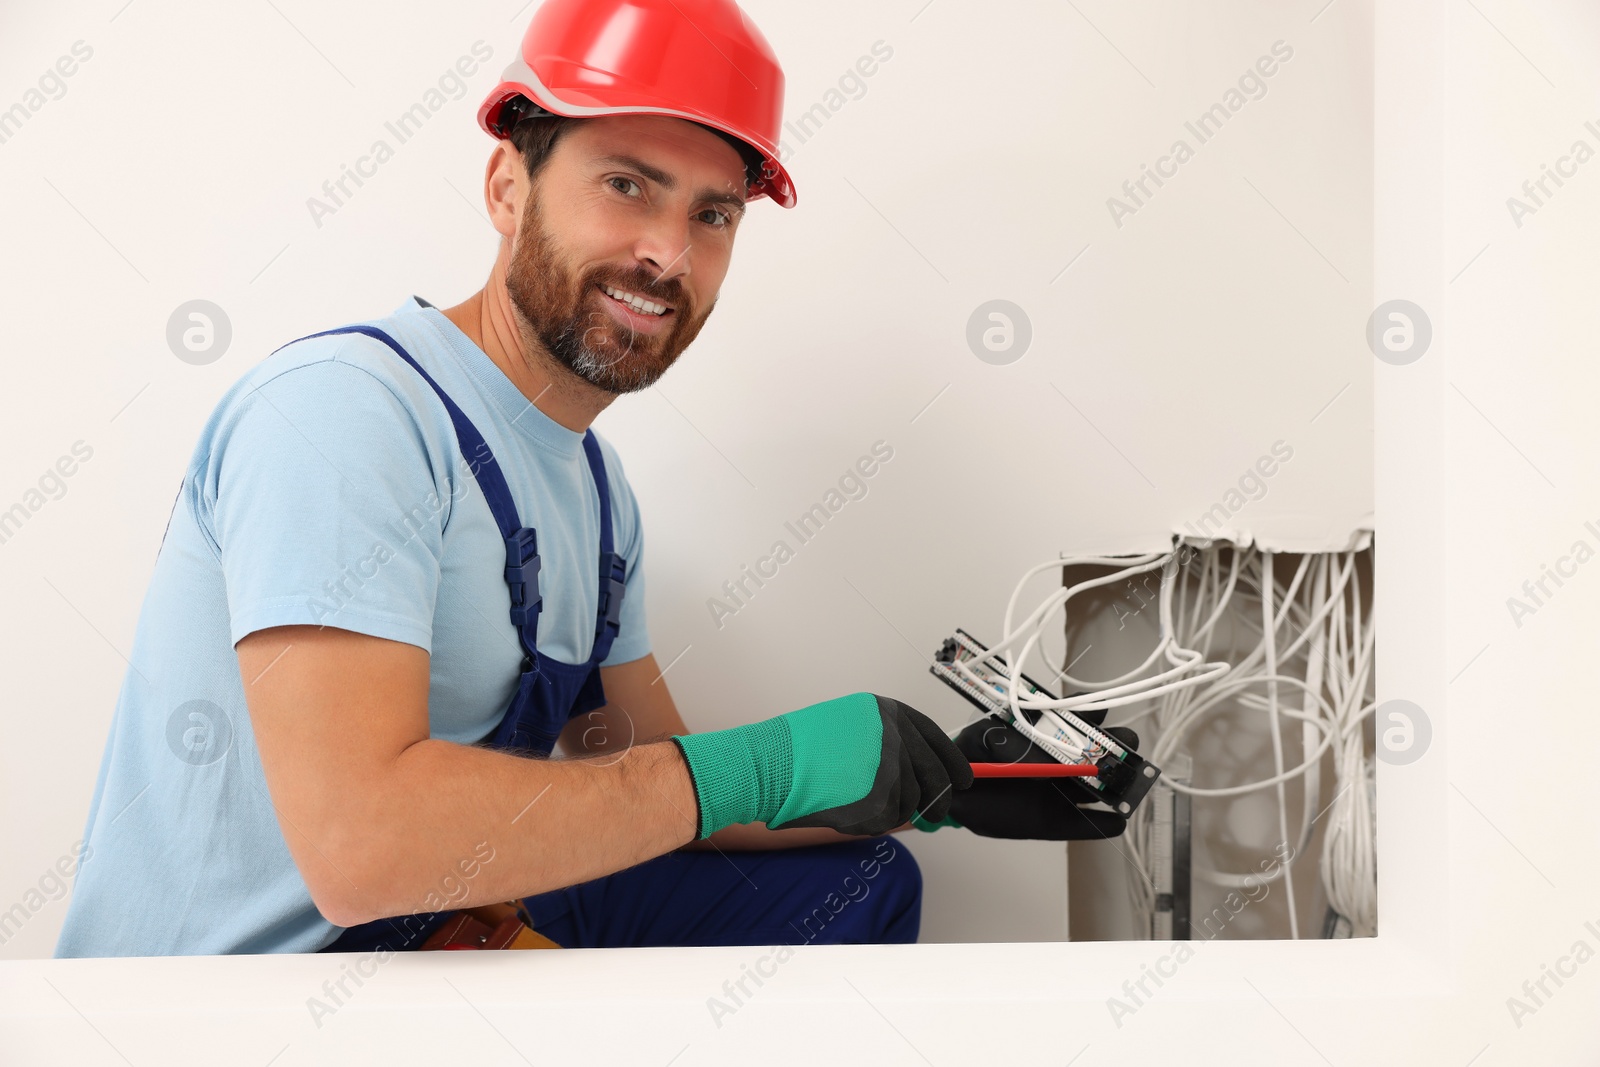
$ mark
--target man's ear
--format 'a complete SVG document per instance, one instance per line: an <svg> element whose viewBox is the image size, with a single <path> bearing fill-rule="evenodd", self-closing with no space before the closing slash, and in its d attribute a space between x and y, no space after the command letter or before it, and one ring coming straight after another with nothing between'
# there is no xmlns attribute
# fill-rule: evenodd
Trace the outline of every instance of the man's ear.
<svg viewBox="0 0 1600 1067"><path fill-rule="evenodd" d="M485 173L484 195L485 205L492 224L503 237L510 238L517 232L519 217L529 191L529 183L521 154L509 138L498 141L489 158Z"/></svg>

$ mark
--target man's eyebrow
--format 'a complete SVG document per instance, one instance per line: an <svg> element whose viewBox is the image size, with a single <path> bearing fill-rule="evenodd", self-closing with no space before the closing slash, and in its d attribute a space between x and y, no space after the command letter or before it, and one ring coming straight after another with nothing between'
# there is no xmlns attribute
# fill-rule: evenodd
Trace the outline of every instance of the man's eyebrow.
<svg viewBox="0 0 1600 1067"><path fill-rule="evenodd" d="M615 154L597 158L595 162L602 164L625 167L636 171L649 180L669 190L674 189L677 184L676 179L670 174L636 157L623 154ZM732 206L742 212L746 205L745 199L732 193L702 189L697 196L698 200Z"/></svg>

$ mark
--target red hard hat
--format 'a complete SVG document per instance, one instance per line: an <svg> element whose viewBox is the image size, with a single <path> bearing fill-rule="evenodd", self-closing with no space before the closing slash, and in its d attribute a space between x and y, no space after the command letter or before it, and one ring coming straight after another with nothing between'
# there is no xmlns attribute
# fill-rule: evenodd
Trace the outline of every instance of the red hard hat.
<svg viewBox="0 0 1600 1067"><path fill-rule="evenodd" d="M478 122L491 135L503 139L509 129L500 116L507 102L520 95L555 115L577 118L630 114L663 114L699 123L728 134L754 149L763 159L759 176L748 188L749 199L768 196L785 208L797 201L791 177L778 159L777 144L782 118L784 75L767 40L733 0L546 0L535 13L516 57L478 111Z"/></svg>

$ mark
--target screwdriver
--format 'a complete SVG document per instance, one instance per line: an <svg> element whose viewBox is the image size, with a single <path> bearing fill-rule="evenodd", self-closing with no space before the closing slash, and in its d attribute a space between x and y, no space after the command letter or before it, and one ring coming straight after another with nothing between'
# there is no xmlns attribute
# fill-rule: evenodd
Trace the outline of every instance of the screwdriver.
<svg viewBox="0 0 1600 1067"><path fill-rule="evenodd" d="M970 763L975 778L1046 778L1069 777L1092 777L1099 775L1099 768L1093 764L1030 763L1023 762L1005 763L978 763Z"/></svg>

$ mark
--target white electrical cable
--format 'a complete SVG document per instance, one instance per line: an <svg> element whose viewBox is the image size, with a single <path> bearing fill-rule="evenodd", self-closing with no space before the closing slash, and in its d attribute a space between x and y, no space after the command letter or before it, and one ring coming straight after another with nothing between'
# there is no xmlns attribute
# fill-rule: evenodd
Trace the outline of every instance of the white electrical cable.
<svg viewBox="0 0 1600 1067"><path fill-rule="evenodd" d="M1153 729L1141 752L1158 767L1180 753L1193 727L1216 716L1235 713L1267 714L1274 740L1273 775L1242 784L1201 786L1165 778L1162 784L1211 804L1270 788L1276 793L1280 838L1297 847L1269 876L1194 869L1196 877L1234 888L1283 879L1291 907L1291 935L1299 936L1292 871L1323 824L1320 881L1329 905L1350 921L1357 935L1374 932L1376 898L1370 715L1373 639L1360 594L1356 552L1305 554L1287 584L1276 581L1268 554L1221 542L1124 557L1087 556L1052 559L1026 571L1008 600L1002 637L986 654L953 665L962 676L1004 698L1018 730L1061 759L1082 759L1090 740L1056 713L1127 708L1115 725L1151 718ZM1160 569L1157 637L1138 666L1114 678L1086 679L1073 677L1070 642L1062 651L1060 671L1047 667L1066 696L1048 699L1021 681L1029 657L1042 653L1044 637L1066 623L1069 602L1089 590L1108 588ZM1126 850L1136 870L1130 889L1135 914L1148 924L1156 903L1151 875L1152 809L1147 805L1135 811L1126 836ZM1113 568L1105 575L1054 589L1019 620L1019 606L1028 583L1039 574L1074 564ZM1300 720L1301 759L1292 767L1283 746L1281 720ZM1302 812L1290 842L1286 786L1301 781ZM1331 755L1333 780L1325 786L1321 768ZM1281 697L1283 685L1299 692L1298 701ZM996 677L983 678L972 668L993 670ZM1195 777L1208 777L1203 764Z"/></svg>
<svg viewBox="0 0 1600 1067"><path fill-rule="evenodd" d="M1273 611L1274 578L1273 573L1273 553L1263 553L1262 576L1262 608L1270 725L1274 759L1280 842L1289 845L1287 814L1286 784L1284 780L1284 759L1278 701L1276 637L1277 625ZM1299 940L1297 909L1291 865L1292 858L1283 865L1291 939ZM1303 577L1304 567L1303 563L1296 576L1296 583ZM1292 587L1285 599L1286 606L1294 592Z"/></svg>
<svg viewBox="0 0 1600 1067"><path fill-rule="evenodd" d="M1074 564L1116 565L1128 561L1105 557L1078 557L1035 567L1025 574L1008 603L1005 630L1000 640L986 652L955 667L976 682L970 667L991 660L1007 675L1006 693L1018 730L1039 741L1020 710L1097 710L1142 701L1173 689L1197 685L1228 672L1227 663L1204 663L1199 653L1176 646L1173 641L1171 603L1176 564L1174 552L1138 557L1122 570L1072 586L1051 595L1017 627L1011 626L1017 600L1027 580L1047 567ZM1116 678L1096 681L1075 678L1064 669L1056 676L1068 685L1090 691L1056 700L1023 694L1020 677L1029 656L1039 644L1045 627L1073 596L1088 589L1104 586L1160 567L1163 571L1160 601L1161 635L1141 665ZM1152 675L1146 673L1158 659L1165 657L1171 668ZM1006 653L1021 640L1022 646L1013 663ZM1198 667L1203 674L1191 675Z"/></svg>

